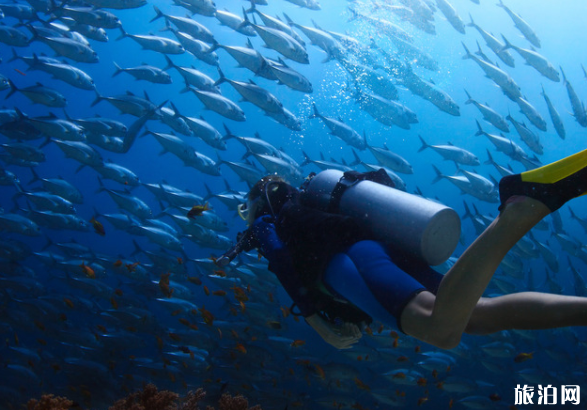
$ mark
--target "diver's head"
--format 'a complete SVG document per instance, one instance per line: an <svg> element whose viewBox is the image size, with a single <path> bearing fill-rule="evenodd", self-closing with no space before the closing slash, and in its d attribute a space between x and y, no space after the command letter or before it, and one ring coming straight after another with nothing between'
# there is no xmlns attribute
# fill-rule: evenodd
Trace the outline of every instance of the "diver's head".
<svg viewBox="0 0 587 410"><path fill-rule="evenodd" d="M279 212L284 204L292 197L295 188L286 183L282 177L275 175L269 175L261 179L253 186L248 194L248 198L246 203L239 206L238 210L241 217L250 226L259 216L268 215L276 216Z"/></svg>

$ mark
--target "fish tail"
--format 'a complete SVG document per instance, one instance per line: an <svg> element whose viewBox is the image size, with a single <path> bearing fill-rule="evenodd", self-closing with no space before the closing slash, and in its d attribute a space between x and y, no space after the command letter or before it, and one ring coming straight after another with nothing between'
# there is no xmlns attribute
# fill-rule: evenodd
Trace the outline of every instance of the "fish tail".
<svg viewBox="0 0 587 410"><path fill-rule="evenodd" d="M114 67L115 65L116 70L112 76L113 77L114 77L120 74L124 70L114 61L113 60Z"/></svg>
<svg viewBox="0 0 587 410"><path fill-rule="evenodd" d="M422 144L418 152L420 152L424 150L429 147L431 146L425 142L425 141L421 135L418 135L419 138Z"/></svg>
<svg viewBox="0 0 587 410"><path fill-rule="evenodd" d="M148 22L150 22L150 23L164 16L160 9L157 6L153 5L154 10L156 14L156 16Z"/></svg>
<svg viewBox="0 0 587 410"><path fill-rule="evenodd" d="M432 182L433 185L445 177L438 168L434 165L432 165L433 168L437 176L435 178Z"/></svg>
<svg viewBox="0 0 587 410"><path fill-rule="evenodd" d="M354 149L352 151L355 159L356 160L349 164L351 167L362 163L362 161L360 157L358 155Z"/></svg>
<svg viewBox="0 0 587 410"><path fill-rule="evenodd" d="M9 79L6 80L8 81L10 88L10 90L5 97L6 100L16 92L19 91L15 84Z"/></svg>
<svg viewBox="0 0 587 410"><path fill-rule="evenodd" d="M347 23L348 22L355 20L359 17L359 14L355 10L350 7L348 7L348 9L351 13L351 16L347 19Z"/></svg>
<svg viewBox="0 0 587 410"><path fill-rule="evenodd" d="M29 44L34 41L39 40L41 37L36 29L30 24L26 24L25 27L30 30L32 34L32 38L29 40Z"/></svg>
<svg viewBox="0 0 587 410"><path fill-rule="evenodd" d="M230 138L235 138L235 135L233 134L232 133L225 123L223 123L224 128L226 133L223 138L223 140L232 139Z"/></svg>
<svg viewBox="0 0 587 410"><path fill-rule="evenodd" d="M566 84L567 81L564 71L562 68L562 66L559 66L560 69L563 76L563 80Z"/></svg>
<svg viewBox="0 0 587 410"><path fill-rule="evenodd" d="M478 130L475 134L475 136L477 136L484 135L485 133L480 124L478 120L476 120L476 122Z"/></svg>
<svg viewBox="0 0 587 410"><path fill-rule="evenodd" d="M116 41L118 41L124 38L129 36L127 32L126 32L122 26L119 27L121 34L117 39L116 37Z"/></svg>
<svg viewBox="0 0 587 410"><path fill-rule="evenodd" d="M237 30L247 26L250 26L251 24L251 23L248 17L247 12L244 7L242 9L244 21L237 27Z"/></svg>
<svg viewBox="0 0 587 410"><path fill-rule="evenodd" d="M505 45L500 51L500 52L514 47L512 45L509 41L502 33L501 36L505 43Z"/></svg>
<svg viewBox="0 0 587 410"><path fill-rule="evenodd" d="M473 58L472 57L472 56L469 50L466 45L465 45L463 41L462 44L466 52L466 55L462 57L464 58L463 59Z"/></svg>
<svg viewBox="0 0 587 410"><path fill-rule="evenodd" d="M174 103L170 101L170 104L174 112L174 118L183 118L183 114L182 116L179 110L175 105Z"/></svg>
<svg viewBox="0 0 587 410"><path fill-rule="evenodd" d="M483 164L495 164L495 162L489 150L487 148L488 160Z"/></svg>
<svg viewBox="0 0 587 410"><path fill-rule="evenodd" d="M28 182L29 185L36 182L40 180L40 178L32 166L31 168L30 168L33 175L33 177L29 183Z"/></svg>
<svg viewBox="0 0 587 410"><path fill-rule="evenodd" d="M137 242L133 239L133 242L134 250L131 254L131 256L133 256L139 253L143 253L144 252Z"/></svg>
<svg viewBox="0 0 587 410"><path fill-rule="evenodd" d="M473 215L470 210L466 201L463 201L463 202L465 209L465 214L463 215L463 219L468 218L473 219Z"/></svg>
<svg viewBox="0 0 587 410"><path fill-rule="evenodd" d="M243 9L245 13L250 13L255 12L257 11L256 6L254 0L250 0L251 6L249 9L245 10Z"/></svg>
<svg viewBox="0 0 587 410"><path fill-rule="evenodd" d="M473 27L477 26L476 25L471 14L469 12L470 21L471 22L466 25L472 27Z"/></svg>
<svg viewBox="0 0 587 410"><path fill-rule="evenodd" d="M97 177L99 185L99 188L94 192L96 193L100 193L106 191L108 191L107 190L104 185L102 179L99 177Z"/></svg>
<svg viewBox="0 0 587 410"><path fill-rule="evenodd" d="M92 103L91 106L92 107L94 106L104 99L104 97L100 95L98 91L95 88L96 98Z"/></svg>
<svg viewBox="0 0 587 410"><path fill-rule="evenodd" d="M224 74L220 67L221 66L217 66L218 74L219 72L220 77L214 84L214 86L218 86L218 85L223 83L227 81L227 79Z"/></svg>
<svg viewBox="0 0 587 410"><path fill-rule="evenodd" d="M295 25L294 21L285 13L283 13L283 15L286 19L288 25L292 26Z"/></svg>
<svg viewBox="0 0 587 410"><path fill-rule="evenodd" d="M210 54L220 48L220 45L216 39L212 39L213 44L209 47L210 48L203 53L207 54ZM251 49L253 49L253 47L250 41L250 39L247 39L247 47Z"/></svg>
<svg viewBox="0 0 587 410"><path fill-rule="evenodd" d="M23 57L19 56L14 48L12 48L12 58L9 59L8 62L12 62L22 58Z"/></svg>
<svg viewBox="0 0 587 410"><path fill-rule="evenodd" d="M316 106L314 102L313 104L312 102L313 112L309 117L309 119L318 118L320 117L320 115Z"/></svg>
<svg viewBox="0 0 587 410"><path fill-rule="evenodd" d="M169 56L165 54L164 56L166 60L167 64L168 65L164 67L163 70L167 70L172 68L176 68L177 67L172 61L169 57Z"/></svg>
<svg viewBox="0 0 587 410"><path fill-rule="evenodd" d="M302 153L304 157L304 161L300 164L300 166L304 166L309 164L313 162L312 161L306 152L302 150Z"/></svg>
<svg viewBox="0 0 587 410"><path fill-rule="evenodd" d="M473 103L473 100L471 96L465 88L464 90L465 92L468 98L468 99L465 103L465 104L469 104Z"/></svg>

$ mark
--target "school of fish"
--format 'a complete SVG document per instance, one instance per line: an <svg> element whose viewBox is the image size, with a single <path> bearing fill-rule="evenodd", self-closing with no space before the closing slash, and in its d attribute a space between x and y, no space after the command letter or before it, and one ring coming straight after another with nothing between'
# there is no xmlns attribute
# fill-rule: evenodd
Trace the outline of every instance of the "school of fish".
<svg viewBox="0 0 587 410"><path fill-rule="evenodd" d="M456 350L440 351L375 322L353 349L337 351L327 345L289 308L290 302L264 260L255 253L243 254L223 270L214 263L246 226L235 215L250 186L267 173L277 173L298 186L311 171L385 168L398 189L439 200L463 213L464 230L457 254L437 269L445 273L463 248L492 222L499 200L497 180L585 148L587 73L579 60L567 67L549 59L557 33L535 27L520 15L530 5L512 0L310 0L32 0L7 2L0 4L0 176L0 379L0 408L17 409L29 399L48 392L73 398L84 408L102 409L147 382L179 393L202 386L213 399L225 391L243 394L264 409L380 409L408 407L492 409L513 406L515 384L579 384L587 378L585 330L574 328L546 331L515 330L482 337L466 337ZM586 296L587 214L579 201L545 219L506 256L488 289L487 296L530 290ZM486 23L484 13L501 15L497 28ZM434 54L439 43L449 52Z"/></svg>

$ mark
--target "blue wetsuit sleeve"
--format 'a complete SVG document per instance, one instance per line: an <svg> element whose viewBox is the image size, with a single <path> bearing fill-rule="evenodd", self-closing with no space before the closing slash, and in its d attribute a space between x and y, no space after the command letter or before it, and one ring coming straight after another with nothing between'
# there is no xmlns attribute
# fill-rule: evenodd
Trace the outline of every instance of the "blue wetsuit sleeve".
<svg viewBox="0 0 587 410"><path fill-rule="evenodd" d="M313 302L311 295L302 283L299 276L294 270L291 256L287 247L279 237L276 232L274 224L265 220L266 217L260 217L254 223L252 227L252 231L257 241L260 252L269 262L269 270L274 273L288 294L297 306L303 317L307 317L317 312L318 310Z"/></svg>

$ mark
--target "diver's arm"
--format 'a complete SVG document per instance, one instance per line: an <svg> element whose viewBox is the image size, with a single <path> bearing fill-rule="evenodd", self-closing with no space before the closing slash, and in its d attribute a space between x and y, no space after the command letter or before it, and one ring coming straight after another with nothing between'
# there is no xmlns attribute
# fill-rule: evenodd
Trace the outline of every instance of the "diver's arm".
<svg viewBox="0 0 587 410"><path fill-rule="evenodd" d="M329 344L338 349L348 349L361 338L362 333L358 326L352 323L345 323L341 326L337 326L325 320L318 314L314 314L305 318L306 322Z"/></svg>
<svg viewBox="0 0 587 410"><path fill-rule="evenodd" d="M226 266L242 252L247 252L259 246L254 235L250 228L243 232L240 232L237 236L237 243L220 257L215 260L216 265L222 268Z"/></svg>
<svg viewBox="0 0 587 410"><path fill-rule="evenodd" d="M255 238L261 253L269 262L269 270L275 274L287 293L295 303L303 317L307 317L316 313L318 310L311 295L301 281L299 276L295 271L289 250L276 233L274 224L270 222L270 218L265 216L257 219L252 226L251 231Z"/></svg>

